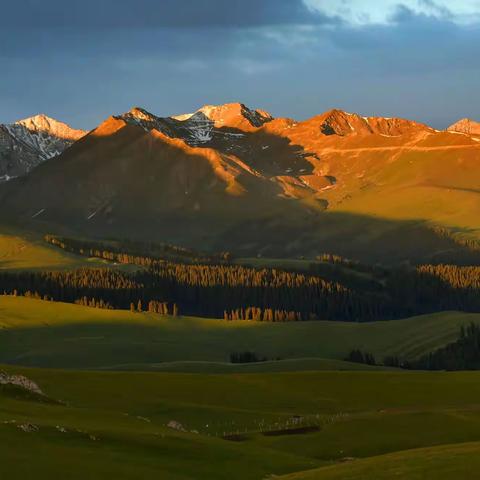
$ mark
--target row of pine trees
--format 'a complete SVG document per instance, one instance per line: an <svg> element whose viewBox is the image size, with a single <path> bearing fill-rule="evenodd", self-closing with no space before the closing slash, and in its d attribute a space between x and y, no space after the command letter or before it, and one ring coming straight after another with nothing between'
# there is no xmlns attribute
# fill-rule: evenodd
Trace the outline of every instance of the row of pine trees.
<svg viewBox="0 0 480 480"><path fill-rule="evenodd" d="M106 245L49 237L49 242L74 253L93 255L121 263L130 263L140 266L135 273L127 273L114 268L85 268L68 271L38 272L0 272L0 292L37 297L103 308L129 309L177 316L181 310L183 315L195 315L230 320L277 322L315 320L371 321L392 319L444 310L480 311L480 266L430 265L387 269L362 265L333 256L326 256L322 259L341 273L339 281L324 278L313 269L308 273L269 268L256 269L223 261L219 263L179 263L145 255L122 253L121 248L111 252ZM346 272L355 278L362 277L362 282L349 281Z"/></svg>

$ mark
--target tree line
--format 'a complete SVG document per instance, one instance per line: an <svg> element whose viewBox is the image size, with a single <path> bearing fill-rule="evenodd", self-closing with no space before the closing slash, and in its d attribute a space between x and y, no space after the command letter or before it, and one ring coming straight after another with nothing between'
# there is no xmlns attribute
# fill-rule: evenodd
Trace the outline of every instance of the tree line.
<svg viewBox="0 0 480 480"><path fill-rule="evenodd" d="M397 356L388 356L384 357L383 361L378 363L373 354L356 349L352 350L344 360L352 362L371 365L392 367L410 370L431 370L435 371L442 370L450 371L471 370L480 370L480 326L476 324L472 323L467 326L462 326L460 330L459 338L455 341L413 360L402 359Z"/></svg>
<svg viewBox="0 0 480 480"><path fill-rule="evenodd" d="M207 254L183 247L164 243L143 242L127 240L104 242L69 238L48 234L43 239L49 244L66 251L77 255L100 258L108 261L126 264L133 264L145 266L149 266L158 259L194 263L212 263L230 261L232 257L231 252L224 252L213 254Z"/></svg>
<svg viewBox="0 0 480 480"><path fill-rule="evenodd" d="M166 262L153 268L132 273L106 268L85 268L69 271L37 272L0 272L0 291L6 294L23 295L30 291L35 297L104 308L114 308L176 315L181 314L236 320L269 321L275 322L323 319L361 321L380 316L380 311L374 298L363 297L338 284L327 282L317 277L266 269L256 270L238 266L173 264Z"/></svg>
<svg viewBox="0 0 480 480"><path fill-rule="evenodd" d="M410 363L409 368L427 370L445 370L449 371L462 370L476 370L480 369L480 326L473 323L465 327L462 325L459 337L456 341L449 344L433 352L423 356L419 359Z"/></svg>
<svg viewBox="0 0 480 480"><path fill-rule="evenodd" d="M173 315L194 315L231 320L281 322L287 321L322 320L366 321L385 320L444 310L480 311L480 266L424 265L416 267L390 268L362 265L333 256L321 257L330 265L341 270L340 280L351 272L351 277L369 280L346 282L323 278L314 268L308 273L269 268L258 269L229 263L225 261L206 263L175 262L156 257L123 251L119 246L112 252L107 244L48 236L48 242L73 253L103 258L113 262L140 265L139 271L128 273L111 268L85 268L68 271L40 272L0 272L0 292L33 295L42 298L104 308L113 308Z"/></svg>

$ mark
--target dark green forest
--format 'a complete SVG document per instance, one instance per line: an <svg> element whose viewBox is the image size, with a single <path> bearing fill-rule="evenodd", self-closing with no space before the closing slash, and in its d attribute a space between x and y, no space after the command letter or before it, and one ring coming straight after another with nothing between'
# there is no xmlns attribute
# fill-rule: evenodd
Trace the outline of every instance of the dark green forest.
<svg viewBox="0 0 480 480"><path fill-rule="evenodd" d="M115 268L83 268L70 271L30 272L12 272L4 271L0 273L0 292L7 294L24 295L103 308L127 309L174 315L191 315L224 319L234 321L260 321L273 322L319 320L351 321L360 322L395 319L446 310L480 312L480 266L435 265L405 266L394 268L364 265L328 255L322 257L322 263L313 263L307 272L267 268L254 268L231 263L227 253L209 257L190 251L170 246L151 246L147 249L158 255L141 255L134 249L143 247L135 245L123 249L119 246L47 236L46 240L51 244L75 254L105 259L112 263L138 265L138 271L127 273ZM166 252L165 258L160 257L161 252Z"/></svg>
<svg viewBox="0 0 480 480"><path fill-rule="evenodd" d="M447 370L451 371L460 370L476 370L480 369L480 326L471 323L469 326L461 328L460 335L458 340L422 357L418 360L411 363L410 368L426 370Z"/></svg>
<svg viewBox="0 0 480 480"><path fill-rule="evenodd" d="M382 362L378 362L372 353L356 349L350 351L345 360L351 362L372 365L400 368L410 370L444 370L449 371L472 370L476 370L480 369L480 326L472 323L466 327L461 327L459 336L457 340L448 344L445 346L423 356L416 360L410 361L405 360L398 357L390 356L384 358Z"/></svg>

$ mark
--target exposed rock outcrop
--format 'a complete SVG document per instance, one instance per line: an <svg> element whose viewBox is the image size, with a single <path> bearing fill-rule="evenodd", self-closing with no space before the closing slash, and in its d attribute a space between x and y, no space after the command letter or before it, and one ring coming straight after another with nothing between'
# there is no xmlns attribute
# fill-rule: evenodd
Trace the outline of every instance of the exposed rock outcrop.
<svg viewBox="0 0 480 480"><path fill-rule="evenodd" d="M44 396L45 395L38 385L36 383L24 376L18 375L8 375L7 373L0 371L0 385L12 385L18 387L36 394Z"/></svg>

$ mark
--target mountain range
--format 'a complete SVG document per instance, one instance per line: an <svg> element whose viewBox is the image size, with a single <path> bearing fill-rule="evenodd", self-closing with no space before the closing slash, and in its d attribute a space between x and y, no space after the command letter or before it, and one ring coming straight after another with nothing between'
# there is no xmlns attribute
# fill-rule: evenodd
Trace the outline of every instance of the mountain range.
<svg viewBox="0 0 480 480"><path fill-rule="evenodd" d="M209 250L226 249L243 256L310 257L326 252L372 261L393 261L440 258L474 243L479 238L480 124L464 119L445 131L438 131L422 123L396 118L370 117L334 110L301 122L286 118L276 118L262 110L253 110L239 103L217 106L206 106L191 114L162 118L139 108L107 119L89 133L72 129L66 125L43 116L0 127L0 175L4 180L19 177L0 185L1 221L33 230L92 237L163 241Z"/></svg>

